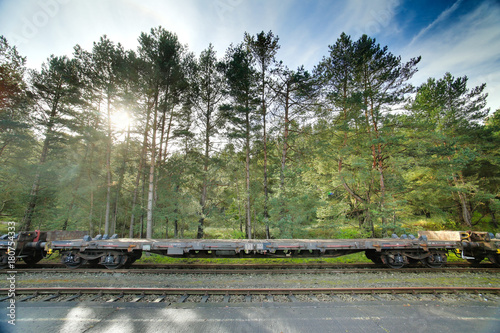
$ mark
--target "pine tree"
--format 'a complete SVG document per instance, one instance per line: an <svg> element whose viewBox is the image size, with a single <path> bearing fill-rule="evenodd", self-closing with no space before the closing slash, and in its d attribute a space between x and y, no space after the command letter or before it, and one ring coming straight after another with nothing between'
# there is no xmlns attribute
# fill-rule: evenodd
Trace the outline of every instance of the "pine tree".
<svg viewBox="0 0 500 333"><path fill-rule="evenodd" d="M42 66L41 71L32 73L33 97L38 101L41 125L44 131L44 140L38 164L30 194L29 201L23 220L23 230L30 230L33 216L38 200L38 195L40 188L40 182L44 171L44 167L50 152L51 146L57 141L61 131L63 115L67 115L71 116L71 104L78 102L80 95L80 91L79 80L77 71L78 67L75 60L70 60L66 57L57 57L51 56Z"/></svg>
<svg viewBox="0 0 500 333"><path fill-rule="evenodd" d="M225 81L222 70L222 64L219 63L212 45L210 44L208 48L202 52L196 64L194 72L190 78L192 88L189 101L196 114L196 125L200 130L201 140L203 143L203 166L200 202L201 210L201 214L198 227L197 238L203 238L204 230L204 222L208 212L210 172L209 168L211 163L210 156L213 149L213 140L223 125L224 118L222 113L219 109L220 104L224 97Z"/></svg>
<svg viewBox="0 0 500 333"><path fill-rule="evenodd" d="M472 212L470 202L473 195L479 191L465 178L463 170L478 157L478 152L473 143L478 141L474 137L481 129L481 123L488 114L489 110L486 106L485 84L470 89L467 87L468 77L454 78L450 73L446 73L443 78L438 80L431 78L419 87L415 98L410 107L410 111L418 126L420 138L429 144L427 148L427 156L438 156L439 160L435 161L438 165L449 185L449 190L456 198L461 212L460 216L465 226L472 227Z"/></svg>
<svg viewBox="0 0 500 333"><path fill-rule="evenodd" d="M375 40L364 35L354 43L347 34L342 34L335 45L330 47L330 57L322 60L316 70L325 87L324 95L329 108L335 111L334 119L342 134L340 149L337 154L338 176L343 187L356 202L363 205L363 220L374 234L374 223L371 213L376 211L384 224L387 214L385 206L387 191L385 170L388 166L390 155L386 153L389 142L385 127L392 108L405 101L405 95L411 92L413 88L408 82L415 72L420 56L405 63L388 51L387 47L381 47ZM370 163L365 152L361 152L357 161L350 160L359 167L362 160L370 164L360 170L356 171L357 175L352 174L355 168L351 167L352 181L362 175L364 185L355 190L346 178L346 152L350 155L361 146L370 150L371 160Z"/></svg>
<svg viewBox="0 0 500 333"><path fill-rule="evenodd" d="M231 128L227 130L230 139L240 139L244 141L245 161L245 178L246 182L245 195L245 230L247 239L252 239L252 233L251 211L250 188L250 147L251 139L255 134L255 130L257 129L255 109L258 100L256 100L256 75L255 71L252 67L252 59L251 54L241 45L229 48L226 55L225 66L225 74L228 86L228 94L232 100L230 104L225 104L221 106L227 120Z"/></svg>
<svg viewBox="0 0 500 333"><path fill-rule="evenodd" d="M244 36L245 42L257 63L260 68L259 79L259 85L261 105L260 113L262 117L263 141L264 156L263 167L264 202L263 213L266 226L266 237L270 239L269 222L268 202L269 200L268 177L268 159L267 136L267 98L266 93L269 84L268 73L270 71L270 67L275 60L275 55L280 47L278 43L279 38L270 31L267 34L262 31L255 36L251 36L246 32Z"/></svg>
<svg viewBox="0 0 500 333"><path fill-rule="evenodd" d="M147 204L147 220L146 237L151 239L153 232L153 217L155 190L155 180L157 157L157 132L160 127L158 116L160 112L163 114L168 111L172 112L175 104L179 102L178 95L179 84L184 81L181 64L183 51L183 47L179 42L177 36L160 27L151 30L150 34L142 33L139 39L139 55L143 62L143 64L140 76L143 83L144 99L151 113L152 122L151 131L150 163L148 197ZM160 125L163 123L160 118Z"/></svg>

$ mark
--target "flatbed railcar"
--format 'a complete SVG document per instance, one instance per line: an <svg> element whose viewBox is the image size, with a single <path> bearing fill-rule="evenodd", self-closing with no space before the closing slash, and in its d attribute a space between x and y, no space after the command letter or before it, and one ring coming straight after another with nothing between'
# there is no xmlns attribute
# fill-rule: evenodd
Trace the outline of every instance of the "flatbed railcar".
<svg viewBox="0 0 500 333"><path fill-rule="evenodd" d="M59 252L63 263L70 268L78 268L85 264L102 265L110 269L130 266L134 262L145 252L174 257L195 258L212 257L257 258L318 257L336 257L361 252L374 262L393 268L399 268L412 263L420 262L429 267L441 267L446 264L450 252L476 264L486 258L496 265L500 267L500 235L494 236L488 232L433 231L419 232L418 237L403 235L385 239L290 239L244 240L186 239L139 239L110 237L99 235L95 237L85 236L78 239L68 239L68 235L60 232L59 237L52 234L36 231L20 233L17 238L15 255L29 264L34 264L44 257L54 252ZM7 244L10 240L0 239L0 268L7 268L9 251Z"/></svg>

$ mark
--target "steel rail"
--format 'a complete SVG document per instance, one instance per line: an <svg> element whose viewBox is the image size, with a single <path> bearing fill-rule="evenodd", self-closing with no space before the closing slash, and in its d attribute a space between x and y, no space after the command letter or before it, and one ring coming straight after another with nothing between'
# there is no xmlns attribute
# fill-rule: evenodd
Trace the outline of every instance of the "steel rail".
<svg viewBox="0 0 500 333"><path fill-rule="evenodd" d="M45 287L43 288L33 287L27 288L16 288L16 295L21 295L34 293L41 294L72 294L76 293L87 294L154 294L183 295L181 294L198 295L204 295L208 294L219 295L235 295L258 294L262 295L273 294L277 295L300 294L370 294L374 293L381 294L416 294L455 293L459 292L478 293L489 293L500 294L500 287L383 287L341 288L143 288L89 287ZM4 295L9 292L9 288L0 288L0 294Z"/></svg>
<svg viewBox="0 0 500 333"><path fill-rule="evenodd" d="M74 269L62 268L25 269L19 270L18 273L24 273L39 274L48 273L72 273L76 274L85 273L102 273L145 274L221 274L219 275L230 274L347 274L370 273L431 273L456 272L461 273L465 272L486 273L500 273L500 268L490 267L492 268L480 267L455 267L433 268L419 267L421 268L404 268L395 270L390 268L374 268L352 269L348 268L332 269L327 268L319 269L297 269L276 267L275 269L256 269L252 268L242 269L219 269L215 268L203 269L174 269L164 268L156 269L152 268L118 269L94 268L83 268ZM0 274L7 274L11 271L3 270Z"/></svg>
<svg viewBox="0 0 500 333"><path fill-rule="evenodd" d="M254 269L299 269L303 270L314 269L337 269L348 268L352 269L357 268L380 268L391 269L385 266L371 263L303 263L297 264L283 263L261 264L248 264L206 263L174 263L164 264L142 263L134 263L128 270L141 269L183 269L187 270L194 269ZM65 268L66 266L60 263L39 263L34 267L30 267L23 263L17 263L15 268L20 270L35 269L60 268ZM455 262L447 263L445 268L460 267L468 268L473 267L478 268L493 268L496 266L486 261L477 265L473 266L469 263L465 262ZM79 269L92 268L86 265ZM405 266L403 269L414 268L414 267ZM422 266L420 268L426 268Z"/></svg>

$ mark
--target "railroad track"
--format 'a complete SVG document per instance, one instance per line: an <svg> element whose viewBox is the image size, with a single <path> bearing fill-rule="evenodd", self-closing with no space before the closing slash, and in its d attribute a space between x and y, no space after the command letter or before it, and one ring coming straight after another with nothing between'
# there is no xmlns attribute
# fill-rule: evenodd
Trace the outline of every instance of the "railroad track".
<svg viewBox="0 0 500 333"><path fill-rule="evenodd" d="M126 269L124 268L111 270L101 267L83 266L77 269L69 269L65 266L61 264L42 263L33 267L23 264L16 265L15 271L29 273L111 273L165 274L183 274L187 273L192 274L299 274L303 273L318 274L324 273L329 274L375 273L394 272L394 270L386 267L369 263L365 264L360 263L354 264L304 263L306 264L202 264L198 263L194 264L187 263L175 264L135 264ZM479 273L483 272L496 273L500 273L500 268L486 262L479 265L472 266L471 264L458 262L449 264L441 268L430 268L422 266L407 267L397 270L398 272L413 273L436 272L475 272ZM8 274L9 270L0 270L0 274Z"/></svg>
<svg viewBox="0 0 500 333"><path fill-rule="evenodd" d="M276 302L335 302L370 301L387 301L398 300L403 301L419 299L428 301L448 299L452 298L458 301L476 301L500 303L500 288L492 287L398 287L376 288L222 288L218 289L208 288L104 288L100 287L92 288L55 288L17 288L16 293L16 302L97 302L106 303L123 302L134 303L138 302L155 303L166 303L170 304L190 302L199 303L225 303ZM8 289L0 289L0 302L9 302Z"/></svg>
<svg viewBox="0 0 500 333"><path fill-rule="evenodd" d="M372 268L323 268L319 269L311 268L286 268L276 267L272 269L254 268L233 268L229 269L219 268L192 268L188 269L170 268L136 268L122 269L90 268L83 267L78 269L58 268L24 268L17 271L19 273L72 273L76 274L85 273L121 273L126 274L130 273L139 274L304 274L345 274L368 273L394 273L395 270L388 268L370 267ZM500 273L500 268L492 267L470 267L455 267L433 268L420 267L410 268L404 268L396 271L399 273L414 273L451 272L499 273ZM0 274L8 274L12 270L1 270Z"/></svg>
<svg viewBox="0 0 500 333"><path fill-rule="evenodd" d="M389 269L385 266L370 263L306 263L296 264L282 263L260 264L243 264L193 263L177 263L161 264L135 263L128 269L132 270L137 269L183 269L187 270L192 269L274 269L300 269L304 270L309 269L357 269L380 268ZM16 269L20 270L31 269L65 268L65 265L58 263L38 263L35 267L31 267L21 262L16 263ZM465 262L456 262L448 263L444 268L452 268L456 267L467 268L473 267L478 268L496 268L493 264L486 261L478 265L473 266L469 263ZM83 266L80 269L92 268L88 266ZM407 266L402 269L412 268Z"/></svg>

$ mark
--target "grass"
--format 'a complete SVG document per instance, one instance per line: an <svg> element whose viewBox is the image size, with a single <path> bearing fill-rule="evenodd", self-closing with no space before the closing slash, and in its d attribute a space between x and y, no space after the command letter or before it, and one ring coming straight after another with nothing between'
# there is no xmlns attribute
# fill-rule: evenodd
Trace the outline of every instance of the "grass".
<svg viewBox="0 0 500 333"><path fill-rule="evenodd" d="M352 254L334 258L318 257L320 258L264 258L183 258L169 257L152 253L149 255L144 255L135 263L150 264L233 264L264 265L274 264L278 265L283 264L313 264L317 263L340 264L371 263L370 259L366 258L364 251ZM43 260L44 263L60 263L60 257L59 253L53 253L51 257ZM448 256L448 262L463 262L464 260L456 256L450 252Z"/></svg>
<svg viewBox="0 0 500 333"><path fill-rule="evenodd" d="M282 263L295 264L322 263L367 263L372 262L367 258L366 258L363 252L362 252L335 258L292 258L294 257L288 258L176 258L153 254L143 257L136 262L139 263L147 263L170 264L219 264L284 264Z"/></svg>
<svg viewBox="0 0 500 333"><path fill-rule="evenodd" d="M8 232L8 226L7 222L0 222L0 235L7 234Z"/></svg>

